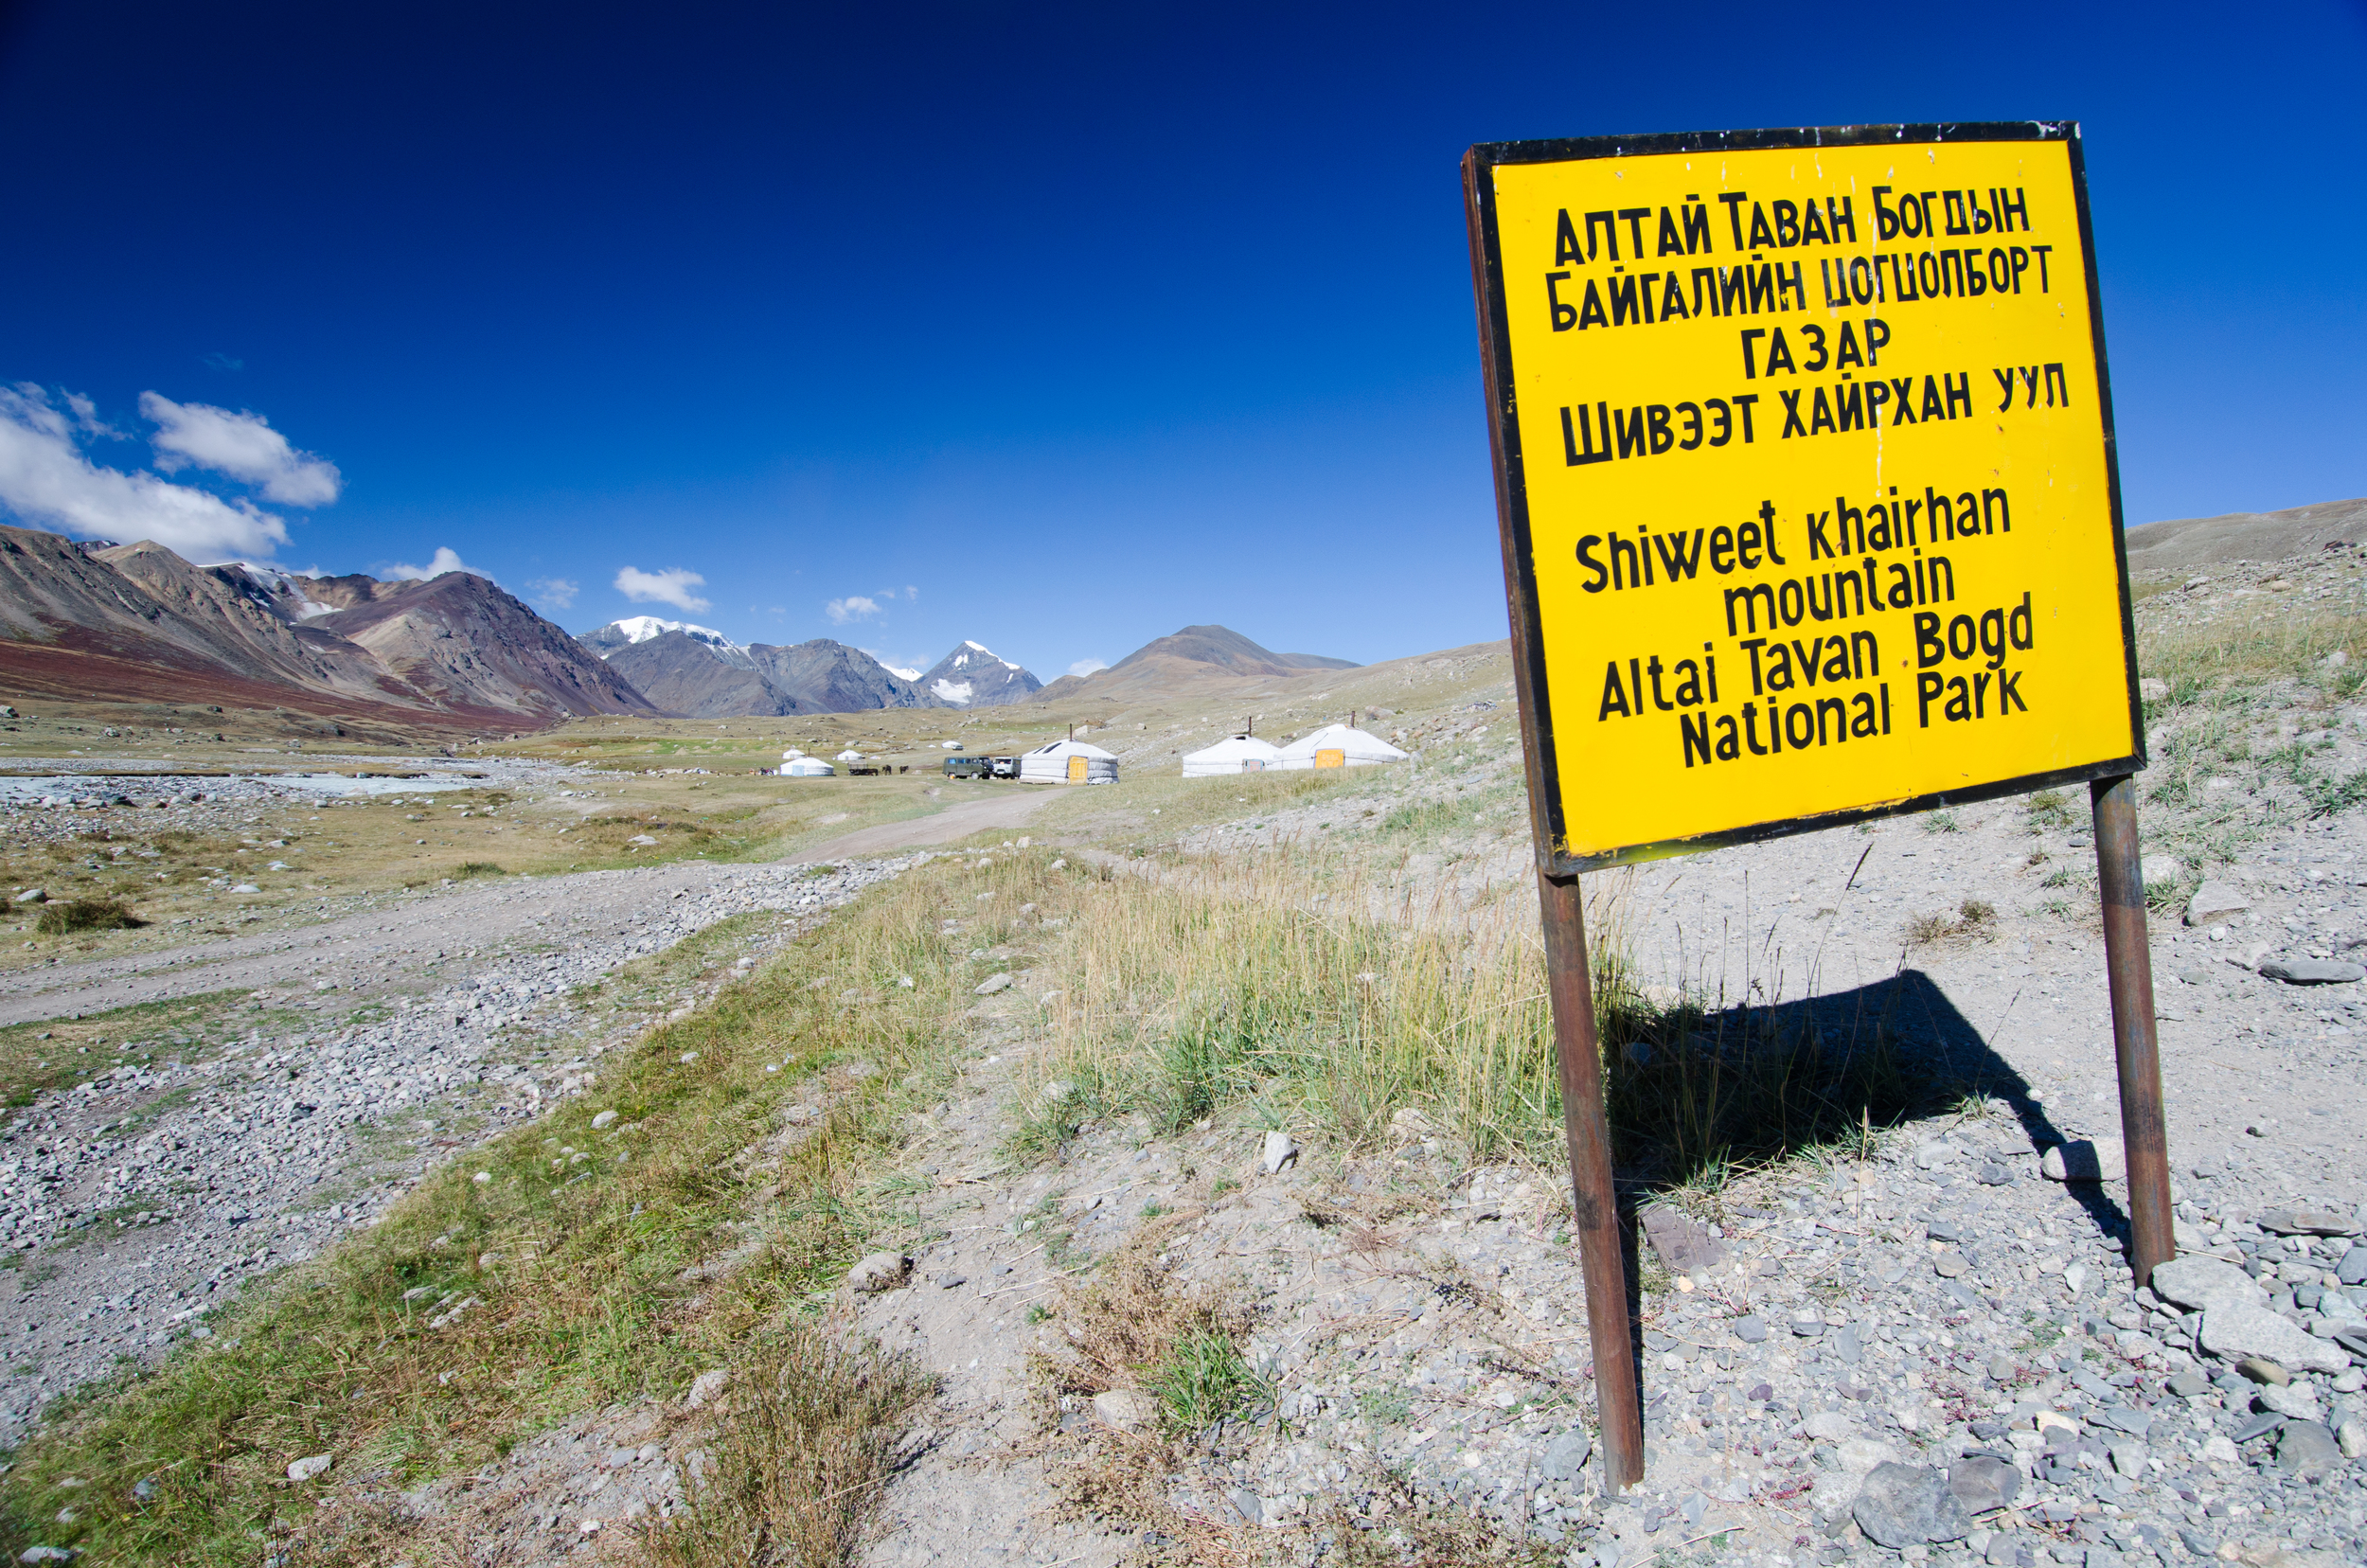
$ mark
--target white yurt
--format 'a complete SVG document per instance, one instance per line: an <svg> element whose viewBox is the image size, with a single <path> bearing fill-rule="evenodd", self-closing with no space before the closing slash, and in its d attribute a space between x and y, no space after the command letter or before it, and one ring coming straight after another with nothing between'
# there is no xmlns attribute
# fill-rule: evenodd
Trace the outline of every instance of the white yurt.
<svg viewBox="0 0 2367 1568"><path fill-rule="evenodd" d="M783 776L803 777L835 776L835 769L828 763L812 757L800 757L786 762L779 771Z"/></svg>
<svg viewBox="0 0 2367 1568"><path fill-rule="evenodd" d="M950 739L939 742L942 749L952 751L960 750L962 743L958 740Z"/></svg>
<svg viewBox="0 0 2367 1568"><path fill-rule="evenodd" d="M1302 769L1363 766L1408 759L1409 754L1369 733L1346 724L1329 724L1282 748L1280 766L1287 769Z"/></svg>
<svg viewBox="0 0 2367 1568"><path fill-rule="evenodd" d="M1117 759L1113 754L1085 742L1064 739L1026 752L1021 759L1020 781L1046 784L1114 784L1118 779Z"/></svg>
<svg viewBox="0 0 2367 1568"><path fill-rule="evenodd" d="M863 754L856 750L849 748L836 755L835 761L853 763L864 760Z"/></svg>
<svg viewBox="0 0 2367 1568"><path fill-rule="evenodd" d="M808 755L800 749L792 747L785 750L782 754L783 762L794 761Z"/></svg>
<svg viewBox="0 0 2367 1568"><path fill-rule="evenodd" d="M1183 777L1200 777L1264 771L1283 767L1283 751L1268 742L1249 735L1237 735L1201 751L1186 755L1182 760Z"/></svg>

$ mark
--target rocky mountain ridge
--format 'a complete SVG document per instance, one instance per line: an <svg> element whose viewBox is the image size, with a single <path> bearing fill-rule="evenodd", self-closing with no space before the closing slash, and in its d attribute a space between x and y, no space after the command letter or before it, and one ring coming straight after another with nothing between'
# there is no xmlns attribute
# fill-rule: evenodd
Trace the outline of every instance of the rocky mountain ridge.
<svg viewBox="0 0 2367 1568"><path fill-rule="evenodd" d="M1022 667L1003 659L978 642L967 640L919 677L917 685L945 706L968 708L1006 705L1026 700L1041 689L1043 684Z"/></svg>
<svg viewBox="0 0 2367 1568"><path fill-rule="evenodd" d="M442 729L508 730L571 716L654 711L632 685L491 580L464 572L385 583L365 576L315 578L237 562L197 566L153 542L87 545L46 531L0 526L0 686L27 696L154 701L294 709L330 719Z"/></svg>
<svg viewBox="0 0 2367 1568"><path fill-rule="evenodd" d="M579 635L577 640L624 676L667 713L691 718L760 717L898 708L988 706L1022 701L1041 685L1023 668L1001 659L979 643L966 641L926 673L916 675L892 668L863 650L823 637L793 645L737 644L714 630L649 615L614 622Z"/></svg>

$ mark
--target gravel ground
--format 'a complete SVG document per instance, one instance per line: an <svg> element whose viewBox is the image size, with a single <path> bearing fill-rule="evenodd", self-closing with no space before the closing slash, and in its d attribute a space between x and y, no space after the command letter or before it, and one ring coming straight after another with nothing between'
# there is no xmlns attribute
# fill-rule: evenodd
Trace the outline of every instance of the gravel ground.
<svg viewBox="0 0 2367 1568"><path fill-rule="evenodd" d="M732 916L762 910L815 918L917 862L905 858L845 864L817 877L803 865L686 865L545 879L527 886L414 904L399 923L375 915L245 953L184 954L181 965L150 984L200 991L270 976L256 1004L301 998L347 1013L356 990L385 1003L377 1021L324 1024L305 1033L154 1041L182 1054L146 1067L131 1063L12 1113L0 1131L0 1242L20 1268L0 1353L12 1374L0 1396L0 1443L14 1442L46 1402L107 1373L120 1356L152 1363L180 1335L206 1336L205 1313L247 1280L311 1256L346 1229L368 1223L432 1167L597 1080L599 1059L650 1021L647 1013L596 1012L576 1005L574 989ZM756 951L776 950L797 933L797 921L772 926ZM713 983L670 997L677 1015L701 1002ZM84 996L123 982L94 975ZM451 954L456 973L436 974L433 960Z"/></svg>

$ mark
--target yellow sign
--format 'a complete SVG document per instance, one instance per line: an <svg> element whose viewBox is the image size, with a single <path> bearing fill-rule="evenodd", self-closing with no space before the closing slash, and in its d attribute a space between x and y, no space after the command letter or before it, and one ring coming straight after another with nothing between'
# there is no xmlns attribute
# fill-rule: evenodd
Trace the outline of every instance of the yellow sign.
<svg viewBox="0 0 2367 1568"><path fill-rule="evenodd" d="M2135 770L2144 760L2106 370L2076 126L1886 127L1478 147L1465 164L1531 779L1550 866L1561 872Z"/></svg>

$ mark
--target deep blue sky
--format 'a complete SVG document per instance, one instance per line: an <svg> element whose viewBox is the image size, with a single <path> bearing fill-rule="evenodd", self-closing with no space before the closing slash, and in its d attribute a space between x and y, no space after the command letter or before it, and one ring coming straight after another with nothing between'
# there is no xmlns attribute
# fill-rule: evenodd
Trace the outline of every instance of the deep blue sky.
<svg viewBox="0 0 2367 1568"><path fill-rule="evenodd" d="M315 510L261 503L289 524L283 564L365 571L451 549L525 596L551 578L578 582L569 629L643 612L610 586L623 565L703 573L705 622L747 641L829 635L921 663L973 636L1047 678L1195 621L1221 621L1270 646L1368 661L1504 634L1456 162L1475 139L1769 125L2073 116L2084 121L2130 521L2269 508L2367 492L2367 294L2358 116L2367 68L2367 15L2358 4L2111 8L1967 3L1862 7L970 5L891 7L322 6L34 5L0 24L0 134L10 149L0 380L89 396L105 423L141 436L140 393L252 412L343 472L342 498ZM88 460L130 471L152 460L145 441L90 440ZM880 614L834 625L826 603L869 596Z"/></svg>

